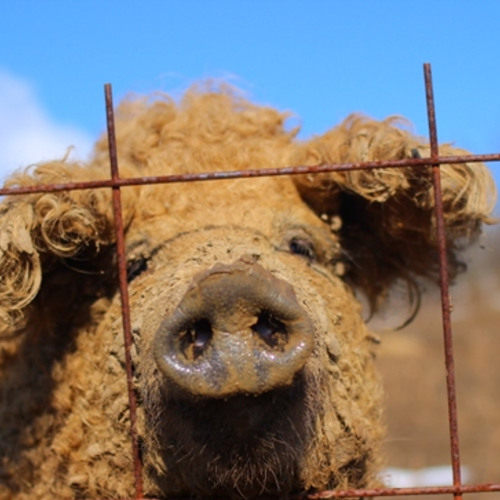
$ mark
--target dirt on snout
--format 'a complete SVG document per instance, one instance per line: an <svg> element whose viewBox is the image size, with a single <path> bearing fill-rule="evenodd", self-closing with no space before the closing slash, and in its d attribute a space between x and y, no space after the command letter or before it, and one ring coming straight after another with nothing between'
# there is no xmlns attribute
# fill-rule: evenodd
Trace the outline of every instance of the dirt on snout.
<svg viewBox="0 0 500 500"><path fill-rule="evenodd" d="M463 483L500 483L500 230L496 227L489 231L479 246L467 255L468 273L461 276L451 291L453 309L452 322L458 407L458 417L461 465L466 468L463 474ZM386 418L388 429L385 445L388 466L414 470L450 464L450 445L440 298L439 293L430 293L425 299L417 319L408 327L396 332L379 331L382 339L378 363L384 379L386 395ZM467 500L493 500L500 497L498 493L465 494ZM453 495L403 497L410 499L432 498L436 500L450 500ZM392 322L393 327L403 316L396 318L386 318L385 324Z"/></svg>

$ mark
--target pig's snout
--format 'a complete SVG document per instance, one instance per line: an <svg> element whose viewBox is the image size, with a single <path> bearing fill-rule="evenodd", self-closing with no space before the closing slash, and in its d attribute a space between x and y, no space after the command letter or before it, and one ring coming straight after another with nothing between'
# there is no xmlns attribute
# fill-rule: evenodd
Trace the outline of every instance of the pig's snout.
<svg viewBox="0 0 500 500"><path fill-rule="evenodd" d="M163 321L155 336L154 354L156 362L163 375L178 386L194 395L219 398L241 393L258 394L291 383L296 373L302 368L313 348L313 327L306 313L298 304L292 285L274 276L259 265L242 259L231 265L218 264L208 271L197 276L173 313Z"/></svg>

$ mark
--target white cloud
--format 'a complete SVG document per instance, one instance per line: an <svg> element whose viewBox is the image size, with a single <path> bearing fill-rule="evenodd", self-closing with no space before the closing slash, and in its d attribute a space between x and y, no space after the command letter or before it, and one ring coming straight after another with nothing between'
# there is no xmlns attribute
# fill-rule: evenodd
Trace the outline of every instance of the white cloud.
<svg viewBox="0 0 500 500"><path fill-rule="evenodd" d="M37 162L63 157L70 146L75 146L71 154L71 158L85 159L91 150L92 140L85 132L75 127L56 122L48 113L38 99L32 84L12 74L0 69L0 185L7 175L17 169Z"/></svg>

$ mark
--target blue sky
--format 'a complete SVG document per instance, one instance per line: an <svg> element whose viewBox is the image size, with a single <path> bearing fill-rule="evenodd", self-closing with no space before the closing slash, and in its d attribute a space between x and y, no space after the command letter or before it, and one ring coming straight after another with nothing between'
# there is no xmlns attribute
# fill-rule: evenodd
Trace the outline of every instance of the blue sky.
<svg viewBox="0 0 500 500"><path fill-rule="evenodd" d="M416 1L390 0L341 1L312 0L142 0L89 0L3 1L0 35L0 180L7 172L28 163L63 154L67 145L75 144L78 156L85 157L94 139L104 130L103 83L112 82L116 101L129 92L151 92L157 90L178 93L194 81L209 77L224 77L246 90L257 101L295 112L300 119L303 137L324 132L354 110L379 118L398 113L413 121L417 134L427 135L422 63L432 62L440 142L451 141L476 153L500 152L500 100L499 95L500 1L428 0ZM490 165L500 180L500 164Z"/></svg>

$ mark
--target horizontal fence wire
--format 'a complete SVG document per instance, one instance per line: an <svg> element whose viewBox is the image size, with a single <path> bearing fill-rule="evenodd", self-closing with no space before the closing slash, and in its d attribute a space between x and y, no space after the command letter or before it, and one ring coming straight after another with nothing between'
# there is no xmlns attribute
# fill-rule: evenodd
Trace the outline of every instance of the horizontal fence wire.
<svg viewBox="0 0 500 500"><path fill-rule="evenodd" d="M143 490L142 466L139 450L136 412L137 403L133 385L133 366L131 354L132 339L126 270L126 261L120 189L124 187L142 185L219 180L273 176L311 174L383 168L432 168L439 261L444 350L446 371L451 461L453 473L453 485L449 486L402 488L370 488L328 491L296 495L295 498L315 500L334 498L365 498L398 496L450 494L456 500L461 500L463 495L474 493L500 492L500 483L463 485L461 481L455 381L451 323L446 241L440 178L440 165L447 164L490 162L500 161L500 154L439 156L431 70L430 64L425 63L424 73L431 156L398 160L257 169L190 174L124 178L119 177L111 88L110 84L105 84L105 98L111 174L110 179L4 188L0 189L0 195L16 195L104 188L112 189L112 199L115 222L119 285L122 308L122 320L124 337L126 373L130 412L131 427L130 431L135 485L135 500L144 498ZM148 496L150 500L159 500Z"/></svg>
<svg viewBox="0 0 500 500"><path fill-rule="evenodd" d="M447 156L412 158L397 160L377 161L353 163L326 164L311 166L302 166L275 168L265 168L242 170L172 175L107 179L87 181L47 184L6 188L0 188L0 195L16 195L89 189L122 187L142 185L220 180L261 177L313 174L332 172L340 172L352 170L371 170L381 168L429 167L429 166L445 164L478 163L500 161L500 153L496 154L460 155Z"/></svg>

